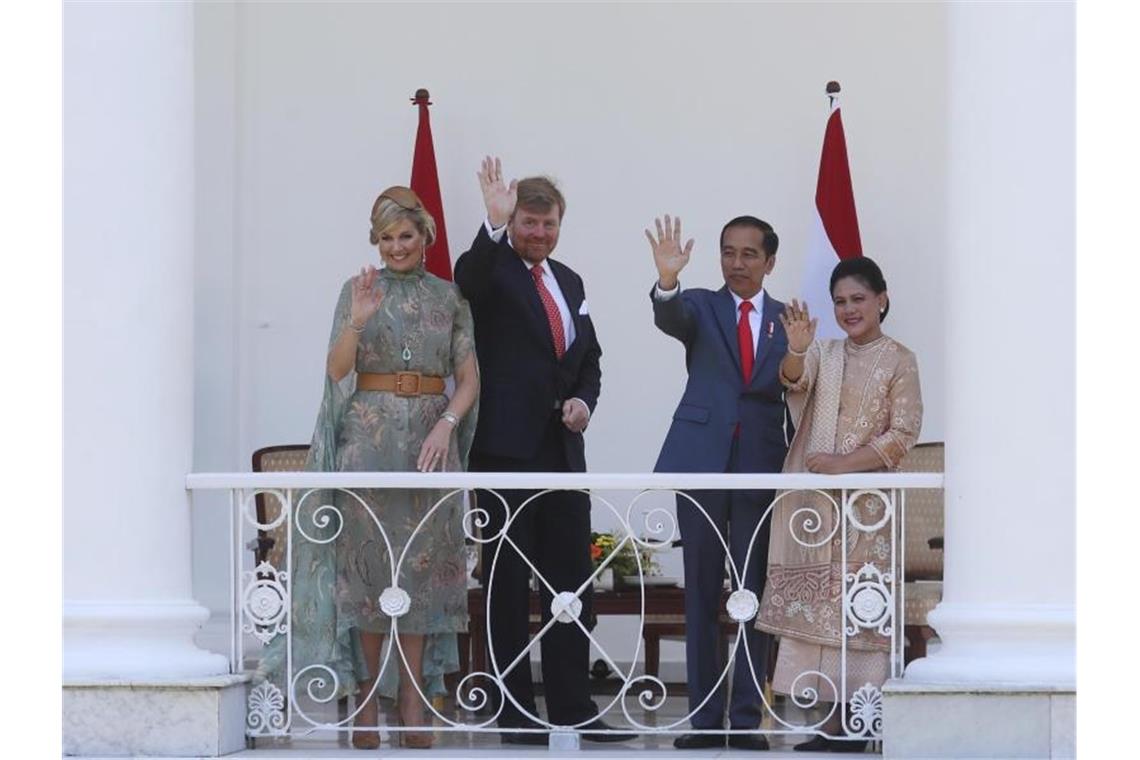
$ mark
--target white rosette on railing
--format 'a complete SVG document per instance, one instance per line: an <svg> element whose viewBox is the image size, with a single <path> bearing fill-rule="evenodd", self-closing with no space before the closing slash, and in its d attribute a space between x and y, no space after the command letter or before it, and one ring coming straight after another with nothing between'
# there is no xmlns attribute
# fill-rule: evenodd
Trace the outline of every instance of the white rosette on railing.
<svg viewBox="0 0 1140 760"><path fill-rule="evenodd" d="M411 601L410 597L406 591L396 586L392 586L385 589L381 594L378 600L381 611L385 614L393 618L397 618L406 614L410 609L411 605Z"/></svg>
<svg viewBox="0 0 1140 760"><path fill-rule="evenodd" d="M889 636L893 633L892 621L893 617L892 591L893 577L891 573L883 573L873 564L866 562L858 573L847 573L846 578L848 584L846 592L847 627L846 631L849 636L856 636L861 628L875 628L880 635Z"/></svg>
<svg viewBox="0 0 1140 760"><path fill-rule="evenodd" d="M242 601L242 613L246 621L242 626L243 632L252 635L265 645L279 634L284 634L288 631L287 616L289 595L286 586L289 576L287 572L279 571L267 562L262 561L253 571L242 572L244 587Z"/></svg>

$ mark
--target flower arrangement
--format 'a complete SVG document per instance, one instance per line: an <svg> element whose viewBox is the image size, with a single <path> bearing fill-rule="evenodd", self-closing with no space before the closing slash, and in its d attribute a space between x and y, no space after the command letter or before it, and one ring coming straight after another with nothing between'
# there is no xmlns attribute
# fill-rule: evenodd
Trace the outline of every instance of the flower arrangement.
<svg viewBox="0 0 1140 760"><path fill-rule="evenodd" d="M594 568L601 566L610 556L615 555L606 568L611 568L616 582L625 577L638 575L638 566L637 555L640 555L642 572L646 575L655 575L659 573L659 568L652 556L653 551L637 545L631 540L626 542L618 551L617 547L622 541L611 532L592 532L590 547L591 557Z"/></svg>

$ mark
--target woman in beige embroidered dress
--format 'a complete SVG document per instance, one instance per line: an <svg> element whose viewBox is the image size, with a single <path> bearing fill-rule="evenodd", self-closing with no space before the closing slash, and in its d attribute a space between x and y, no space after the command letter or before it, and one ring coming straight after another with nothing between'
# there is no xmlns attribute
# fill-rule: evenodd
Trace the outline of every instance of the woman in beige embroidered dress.
<svg viewBox="0 0 1140 760"><path fill-rule="evenodd" d="M917 440L922 421L922 402L915 354L880 330L890 304L880 268L867 257L840 261L830 278L835 318L848 337L843 340L814 341L816 320L811 318L806 307L793 300L781 318L788 336L788 351L779 368L796 431L782 471L839 474L897 469L901 459ZM849 702L866 683L879 688L889 675L889 636L880 634L875 625L847 638L846 679L841 678L842 594L844 573L858 575L868 563L883 573L890 572L890 520L877 530L863 531L851 523L874 526L885 518L883 500L867 494L856 501L846 534L849 561L842 563L843 534L836 527L842 505L840 492L794 491L777 500L772 523L767 580L756 627L781 637L772 687L779 693L805 695L812 688L821 702ZM866 742L832 740L820 735L794 748L801 751L862 751ZM845 735L838 709L833 711L821 730L829 735ZM861 716L848 714L848 727L855 733L865 730Z"/></svg>

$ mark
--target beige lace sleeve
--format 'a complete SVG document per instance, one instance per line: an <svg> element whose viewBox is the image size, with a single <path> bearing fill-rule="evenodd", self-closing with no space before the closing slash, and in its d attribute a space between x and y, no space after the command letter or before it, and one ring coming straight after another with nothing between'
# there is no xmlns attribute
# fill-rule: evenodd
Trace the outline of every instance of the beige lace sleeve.
<svg viewBox="0 0 1140 760"><path fill-rule="evenodd" d="M809 345L804 361L803 373L797 381L791 381L784 374L784 365L782 359L779 367L779 379L789 393L809 393L814 385L820 363L820 341L814 341Z"/></svg>
<svg viewBox="0 0 1140 760"><path fill-rule="evenodd" d="M887 399L890 409L889 429L869 442L872 447L880 457L888 469L896 469L904 455L915 445L921 429L923 408L917 362L913 353L903 350L894 374L888 387Z"/></svg>

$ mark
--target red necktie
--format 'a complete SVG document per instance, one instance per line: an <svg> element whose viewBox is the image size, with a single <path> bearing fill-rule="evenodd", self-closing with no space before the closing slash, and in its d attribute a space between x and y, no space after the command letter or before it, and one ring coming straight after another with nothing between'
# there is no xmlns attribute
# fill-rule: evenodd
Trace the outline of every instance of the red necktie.
<svg viewBox="0 0 1140 760"><path fill-rule="evenodd" d="M535 265L530 271L534 279L538 293L548 320L553 340L556 357L560 360L565 352L565 336L561 317L553 297L543 282L543 269L541 265Z"/></svg>
<svg viewBox="0 0 1140 760"><path fill-rule="evenodd" d="M737 329L744 385L748 386L752 375L754 363L754 346L749 314L754 308L750 301L742 301L739 306L740 316Z"/></svg>

